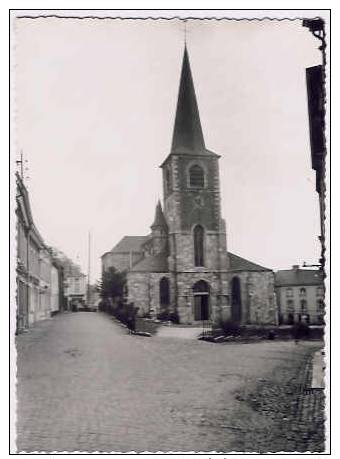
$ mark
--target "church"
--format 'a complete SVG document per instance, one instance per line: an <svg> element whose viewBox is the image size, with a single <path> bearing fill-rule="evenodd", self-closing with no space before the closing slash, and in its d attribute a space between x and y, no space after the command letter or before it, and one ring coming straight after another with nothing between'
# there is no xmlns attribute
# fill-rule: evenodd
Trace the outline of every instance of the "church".
<svg viewBox="0 0 340 459"><path fill-rule="evenodd" d="M217 323L221 320L231 320L240 324L277 324L277 311L274 289L274 274L272 270L256 264L227 251L226 226L221 214L221 201L219 175L219 155L206 148L201 124L187 49L185 45L183 59L172 143L170 152L161 165L163 180L163 205L158 201L150 234L143 236L125 236L112 250L101 256L103 272L113 266L120 271L127 270L127 284L128 300L140 309L138 314L170 312L178 314L180 324L193 324L208 320Z"/></svg>

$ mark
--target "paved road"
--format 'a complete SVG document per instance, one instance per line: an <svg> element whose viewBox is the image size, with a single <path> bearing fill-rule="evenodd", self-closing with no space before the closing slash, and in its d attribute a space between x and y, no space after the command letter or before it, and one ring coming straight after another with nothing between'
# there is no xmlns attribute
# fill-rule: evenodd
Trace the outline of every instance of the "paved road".
<svg viewBox="0 0 340 459"><path fill-rule="evenodd" d="M296 378L315 345L289 342L266 342L255 344L232 344L224 345L172 338L131 336L103 313L84 313L64 314L38 325L28 333L18 337L18 399L17 450L23 452L44 451L117 452L138 451L162 452L217 451L223 452L240 451L245 447L254 451L269 451L270 435L281 429L279 418L254 409L249 402L249 390L264 381L285 386ZM251 438L250 447L242 440ZM283 451L285 444L276 446Z"/></svg>

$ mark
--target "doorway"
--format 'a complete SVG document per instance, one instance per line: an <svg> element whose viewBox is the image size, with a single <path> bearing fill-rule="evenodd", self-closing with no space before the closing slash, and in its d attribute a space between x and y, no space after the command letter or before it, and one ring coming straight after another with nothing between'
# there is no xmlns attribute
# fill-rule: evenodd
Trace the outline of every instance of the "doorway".
<svg viewBox="0 0 340 459"><path fill-rule="evenodd" d="M210 312L209 301L210 291L208 283L200 279L193 287L194 301L194 321L206 321L210 319Z"/></svg>

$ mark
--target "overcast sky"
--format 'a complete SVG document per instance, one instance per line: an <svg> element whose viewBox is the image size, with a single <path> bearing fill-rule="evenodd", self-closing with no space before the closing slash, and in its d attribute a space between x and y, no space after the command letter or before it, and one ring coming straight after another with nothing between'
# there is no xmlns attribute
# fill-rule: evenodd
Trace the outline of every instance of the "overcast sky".
<svg viewBox="0 0 340 459"><path fill-rule="evenodd" d="M88 230L92 232L92 280L100 277L100 256L111 249L124 235L144 235L149 232L158 198L162 198L160 165L170 151L183 49L183 23L179 21L40 19L17 19L15 25L16 146L18 155L21 148L28 162L30 178L27 182L35 223L47 243L57 247L76 261L77 255L83 270L87 273L87 246ZM192 21L187 22L187 43L206 147L221 155L220 166L223 215L227 224L227 244L230 251L272 269L289 268L292 264L317 263L319 256L319 212L314 173L311 168L305 76L305 68L321 63L318 40L298 21Z"/></svg>

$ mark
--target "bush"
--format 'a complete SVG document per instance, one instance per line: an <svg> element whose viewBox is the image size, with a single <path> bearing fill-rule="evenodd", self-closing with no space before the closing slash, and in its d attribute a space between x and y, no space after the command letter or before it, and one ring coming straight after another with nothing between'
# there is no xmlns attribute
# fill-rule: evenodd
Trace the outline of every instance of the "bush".
<svg viewBox="0 0 340 459"><path fill-rule="evenodd" d="M234 335L232 336L240 335L241 331L241 328L239 324L238 323L231 320L224 320L222 321L221 321L220 325L223 331L226 335Z"/></svg>
<svg viewBox="0 0 340 459"><path fill-rule="evenodd" d="M167 319L176 324L179 324L180 320L179 321L179 316L177 312L178 311L173 312L169 314L169 319Z"/></svg>
<svg viewBox="0 0 340 459"><path fill-rule="evenodd" d="M157 315L157 319L163 321L170 321L176 324L179 324L179 316L177 312L178 311L172 312L167 311L163 311Z"/></svg>
<svg viewBox="0 0 340 459"><path fill-rule="evenodd" d="M302 323L297 323L293 325L291 331L294 339L296 340L305 338L309 338L310 332L309 326L305 323L304 323L300 322Z"/></svg>
<svg viewBox="0 0 340 459"><path fill-rule="evenodd" d="M157 319L163 321L167 321L169 316L169 312L167 311L163 311L158 314L157 315Z"/></svg>

